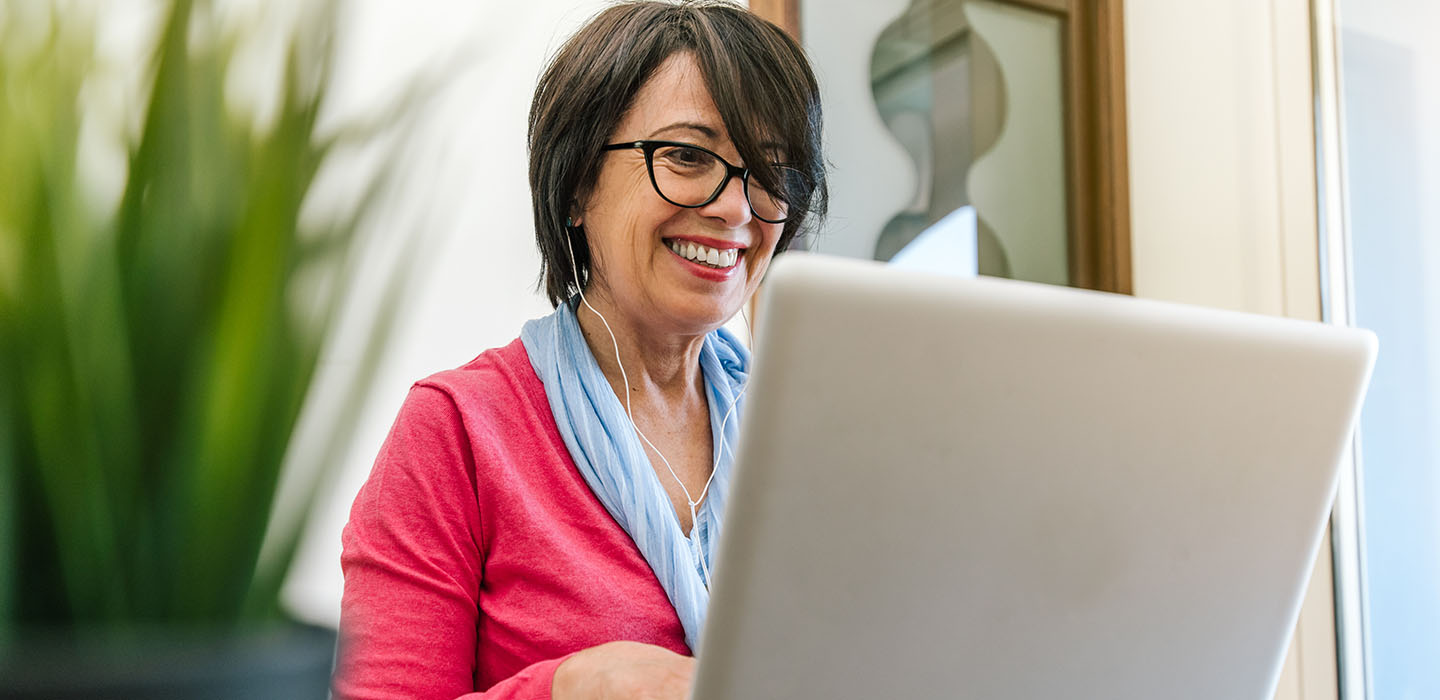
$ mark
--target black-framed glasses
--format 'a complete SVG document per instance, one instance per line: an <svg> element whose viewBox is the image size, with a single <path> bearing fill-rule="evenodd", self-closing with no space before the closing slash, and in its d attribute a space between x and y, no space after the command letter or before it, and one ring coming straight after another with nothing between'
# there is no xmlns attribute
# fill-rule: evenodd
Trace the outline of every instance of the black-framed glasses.
<svg viewBox="0 0 1440 700"><path fill-rule="evenodd" d="M748 204L756 218L768 223L783 223L789 218L792 198L807 196L810 191L809 180L800 170L783 164L772 164L782 191L778 193L770 192L751 177L751 169L732 165L714 152L696 145L682 142L657 140L642 140L604 145L600 151L635 149L643 151L653 188L666 201L679 207L696 208L706 206L718 198L733 177L740 178Z"/></svg>

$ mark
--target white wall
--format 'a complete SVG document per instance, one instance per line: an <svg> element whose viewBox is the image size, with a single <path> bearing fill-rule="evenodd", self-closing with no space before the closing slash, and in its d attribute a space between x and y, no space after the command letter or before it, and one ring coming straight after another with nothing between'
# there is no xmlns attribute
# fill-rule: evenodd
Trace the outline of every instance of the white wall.
<svg viewBox="0 0 1440 700"><path fill-rule="evenodd" d="M1134 290L1138 296L1318 320L1319 292L1309 5L1305 0L1210 0L1201 3L1170 0L1127 0L1125 7ZM1323 546L1276 697L1287 700L1314 700L1337 697L1332 585L1328 542Z"/></svg>
<svg viewBox="0 0 1440 700"><path fill-rule="evenodd" d="M1315 222L1309 63L1308 8L1304 0L1217 0L1201 3L1166 0L1130 0L1126 3L1127 75L1133 241L1134 287L1138 295L1267 313L1318 317L1318 287L1307 256L1314 255ZM1292 269L1304 278L1294 285L1286 275Z"/></svg>
<svg viewBox="0 0 1440 700"><path fill-rule="evenodd" d="M405 246L421 246L419 270L392 337L393 351L377 372L375 394L362 410L355 440L350 445L334 485L324 489L284 593L287 604L300 617L323 624L336 624L343 581L339 566L340 534L352 503L411 383L432 373L463 364L484 350L514 340L525 320L548 313L550 306L534 289L540 261L534 245L525 148L526 117L534 86L547 56L583 21L604 6L603 0L530 0L526 2L484 3L454 0L397 3L386 0L362 0L348 21L336 88L341 110L359 112L399 89L425 65L448 65L444 91L425 124L416 159L426 167L413 175L412 200L431 208L423 218L413 211L387 216L398 228L387 233ZM355 352L342 349L323 365L318 390L324 392L357 366Z"/></svg>
<svg viewBox="0 0 1440 700"><path fill-rule="evenodd" d="M869 0L836 13L834 0L800 0L806 49L814 66L826 112L824 138L830 194L828 219L810 247L816 252L869 259L873 257L876 239L887 221L914 199L917 179L909 156L884 124L872 99L870 76L870 51L855 51L855 46L872 47L881 31L906 9L908 0Z"/></svg>

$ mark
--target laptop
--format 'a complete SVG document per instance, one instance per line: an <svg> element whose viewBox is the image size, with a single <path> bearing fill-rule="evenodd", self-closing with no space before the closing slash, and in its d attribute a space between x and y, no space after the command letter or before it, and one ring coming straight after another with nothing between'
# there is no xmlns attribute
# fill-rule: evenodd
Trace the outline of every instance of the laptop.
<svg viewBox="0 0 1440 700"><path fill-rule="evenodd" d="M881 264L789 253L775 261L761 305L754 367L693 694L695 700L937 698L1120 700L1271 699L1337 485L1341 457L1348 444L1376 351L1376 338L1367 331L997 279L960 279L889 269Z"/></svg>

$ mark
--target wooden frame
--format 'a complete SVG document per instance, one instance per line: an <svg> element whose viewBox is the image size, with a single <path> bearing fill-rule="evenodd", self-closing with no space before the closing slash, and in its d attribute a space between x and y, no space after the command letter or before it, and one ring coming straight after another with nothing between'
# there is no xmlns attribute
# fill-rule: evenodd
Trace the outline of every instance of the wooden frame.
<svg viewBox="0 0 1440 700"><path fill-rule="evenodd" d="M1065 26L1067 224L1069 229L1070 277L1073 286L1129 294L1132 288L1123 16L1123 0L996 0L1005 3L1059 15ZM750 10L780 26L797 38L801 37L800 0L750 0Z"/></svg>
<svg viewBox="0 0 1440 700"><path fill-rule="evenodd" d="M782 28L798 40L801 38L801 24L799 0L750 0L749 9L756 14L769 20Z"/></svg>
<svg viewBox="0 0 1440 700"><path fill-rule="evenodd" d="M1074 286L1127 294L1132 293L1127 125L1124 63L1123 0L1070 0L1066 18L1067 142L1071 281Z"/></svg>

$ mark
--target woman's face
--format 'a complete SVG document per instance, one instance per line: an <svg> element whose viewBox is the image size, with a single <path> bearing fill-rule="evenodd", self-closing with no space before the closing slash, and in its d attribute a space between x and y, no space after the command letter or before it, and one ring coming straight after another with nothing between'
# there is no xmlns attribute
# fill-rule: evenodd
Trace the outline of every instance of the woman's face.
<svg viewBox="0 0 1440 700"><path fill-rule="evenodd" d="M732 178L718 198L701 208L681 208L662 199L651 184L644 153L638 149L602 152L603 163L596 185L580 206L577 224L583 225L590 245L594 282L586 293L598 292L633 325L657 334L704 334L730 319L756 289L771 259L783 226L754 218L739 178ZM643 86L607 143L658 140L685 142L707 148L733 164L743 167L692 55L682 52L669 57ZM720 266L695 262L676 252L675 246L689 251L691 245L718 249Z"/></svg>

